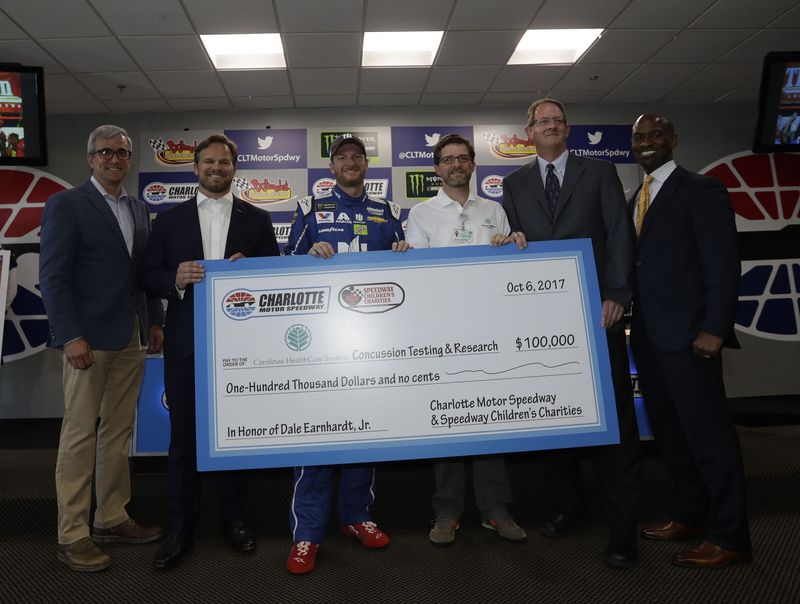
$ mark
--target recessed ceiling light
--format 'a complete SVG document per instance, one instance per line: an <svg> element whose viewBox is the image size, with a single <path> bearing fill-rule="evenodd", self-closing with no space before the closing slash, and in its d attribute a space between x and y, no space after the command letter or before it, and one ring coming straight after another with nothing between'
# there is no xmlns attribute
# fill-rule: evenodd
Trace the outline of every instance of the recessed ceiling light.
<svg viewBox="0 0 800 604"><path fill-rule="evenodd" d="M518 44L507 64L511 65L530 64L568 64L575 63L586 50L602 33L604 29L543 29L541 30L527 30Z"/></svg>
<svg viewBox="0 0 800 604"><path fill-rule="evenodd" d="M219 70L254 69L285 68L286 64L280 34L237 34L215 35L200 35L201 39L215 67Z"/></svg>
<svg viewBox="0 0 800 604"><path fill-rule="evenodd" d="M443 31L413 31L411 32L365 32L363 41L362 62L363 67L431 66L433 62L443 35Z"/></svg>

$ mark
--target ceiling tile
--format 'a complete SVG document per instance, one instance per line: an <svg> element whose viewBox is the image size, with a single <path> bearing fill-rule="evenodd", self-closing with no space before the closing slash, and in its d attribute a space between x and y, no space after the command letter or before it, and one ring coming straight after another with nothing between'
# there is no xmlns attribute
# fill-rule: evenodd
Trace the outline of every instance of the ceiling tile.
<svg viewBox="0 0 800 604"><path fill-rule="evenodd" d="M564 75L569 70L569 66L563 65L552 66L544 65L512 65L503 67L491 88L491 92L525 92L550 90Z"/></svg>
<svg viewBox="0 0 800 604"><path fill-rule="evenodd" d="M147 79L141 72L117 72L113 73L91 73L78 74L78 78L94 95L103 100L109 100L113 101L124 100L151 99L161 98L159 94ZM125 86L121 91L119 86Z"/></svg>
<svg viewBox="0 0 800 604"><path fill-rule="evenodd" d="M713 62L747 38L752 33L744 30L688 30L683 32L652 57L648 60L652 63L704 63Z"/></svg>
<svg viewBox="0 0 800 604"><path fill-rule="evenodd" d="M266 2L262 0L225 0L224 10L220 10L220 0L192 0L184 3L184 7L199 34L267 33L273 33L278 32L277 23L271 2Z"/></svg>
<svg viewBox="0 0 800 604"><path fill-rule="evenodd" d="M200 98L225 97L225 92L220 84L214 71L153 71L146 74L163 95L169 99L178 98L196 97Z"/></svg>
<svg viewBox="0 0 800 604"><path fill-rule="evenodd" d="M240 97L280 95L290 94L289 82L286 70L280 69L269 70L221 71L217 73L230 97Z"/></svg>
<svg viewBox="0 0 800 604"><path fill-rule="evenodd" d="M90 99L94 99L93 94L73 76L68 74L51 75L47 78L46 87L46 97L48 104L51 100L56 101L66 101L72 99L81 100Z"/></svg>
<svg viewBox="0 0 800 604"><path fill-rule="evenodd" d="M487 10L486 0L458 0L448 24L448 30L504 30L519 29L521 33L527 26L542 4L544 0L492 0L490 10Z"/></svg>
<svg viewBox="0 0 800 604"><path fill-rule="evenodd" d="M616 87L628 76L639 67L633 64L586 64L580 63L573 66L561 80L555 85L555 90L562 91L572 90L577 91L609 91Z"/></svg>
<svg viewBox="0 0 800 604"><path fill-rule="evenodd" d="M361 68L360 89L361 94L382 95L393 93L403 94L408 93L418 98L432 69L428 68Z"/></svg>
<svg viewBox="0 0 800 604"><path fill-rule="evenodd" d="M630 3L616 19L611 24L611 28L684 28L690 24L710 6L719 0L670 0L667 11L663 0L637 0Z"/></svg>
<svg viewBox="0 0 800 604"><path fill-rule="evenodd" d="M168 112L172 110L170 106L164 99L113 99L104 101L107 106L115 113L130 113L153 112Z"/></svg>
<svg viewBox="0 0 800 604"><path fill-rule="evenodd" d="M738 87L761 71L761 65L714 64L701 71L696 75L679 86L678 90L730 90Z"/></svg>
<svg viewBox="0 0 800 604"><path fill-rule="evenodd" d="M177 111L195 111L218 110L224 110L232 108L228 98L205 98L197 97L193 98L169 99L169 104Z"/></svg>
<svg viewBox="0 0 800 604"><path fill-rule="evenodd" d="M739 102L749 102L754 103L758 101L758 91L754 90L748 90L738 89L730 92L721 97L718 102L730 103Z"/></svg>
<svg viewBox="0 0 800 604"><path fill-rule="evenodd" d="M358 68L332 68L328 69L291 69L290 78L295 95L314 95L320 93L328 95L355 95L357 88Z"/></svg>
<svg viewBox="0 0 800 604"><path fill-rule="evenodd" d="M401 1L393 0L369 0L367 3L365 31L373 32L388 31L444 31L455 0L405 0Z"/></svg>
<svg viewBox="0 0 800 604"><path fill-rule="evenodd" d="M356 103L356 94L346 94L344 95L326 95L304 96L296 96L296 103L298 107L341 107L354 106Z"/></svg>
<svg viewBox="0 0 800 604"><path fill-rule="evenodd" d="M537 14L532 23L531 28L553 29L572 28L605 28L614 20L624 6L628 4L630 0L610 0L587 2L583 0L548 0Z"/></svg>
<svg viewBox="0 0 800 604"><path fill-rule="evenodd" d="M4 14L0 13L0 40L6 40L10 39L17 40L23 40L29 38L27 34L10 20Z"/></svg>
<svg viewBox="0 0 800 604"><path fill-rule="evenodd" d="M763 59L768 52L789 51L797 51L800 46L800 29L794 30L768 30L757 33L743 44L721 58L719 62L728 63L763 63Z"/></svg>
<svg viewBox="0 0 800 604"><path fill-rule="evenodd" d="M771 29L800 29L800 2L795 7L777 19L767 27Z"/></svg>
<svg viewBox="0 0 800 604"><path fill-rule="evenodd" d="M111 33L88 3L84 0L2 0L2 10L32 36L42 38L51 38L107 36Z"/></svg>
<svg viewBox="0 0 800 604"><path fill-rule="evenodd" d="M33 41L21 40L15 41L0 41L0 55L3 57L3 61L12 62L16 62L26 65L43 66L46 74L55 73L64 73L67 71L52 56Z"/></svg>
<svg viewBox="0 0 800 604"><path fill-rule="evenodd" d="M126 0L90 0L96 10L116 35L162 35L193 34L194 30L178 0L136 0L136 10L131 10L131 3Z"/></svg>
<svg viewBox="0 0 800 604"><path fill-rule="evenodd" d="M580 90L558 91L553 90L548 96L552 97L566 104L573 103L598 103L606 94L606 92L601 90Z"/></svg>
<svg viewBox="0 0 800 604"><path fill-rule="evenodd" d="M47 99L47 113L60 114L81 114L100 113L98 114L110 113L109 108L99 101L94 99L78 100L80 99L66 100L53 100Z"/></svg>
<svg viewBox="0 0 800 604"><path fill-rule="evenodd" d="M289 108L294 107L294 101L292 96L250 96L246 97L232 97L234 109L266 109Z"/></svg>
<svg viewBox="0 0 800 604"><path fill-rule="evenodd" d="M675 30L663 30L650 29L646 30L608 30L602 36L581 59L581 63L641 63L670 41L679 32Z"/></svg>
<svg viewBox="0 0 800 604"><path fill-rule="evenodd" d="M419 102L420 94L360 94L358 100L358 106L416 106Z"/></svg>
<svg viewBox="0 0 800 604"><path fill-rule="evenodd" d="M459 94L455 93L437 93L435 94L426 94L422 96L421 105L469 105L478 104L481 100L484 94L480 93Z"/></svg>
<svg viewBox="0 0 800 604"><path fill-rule="evenodd" d="M686 81L703 68L703 64L645 64L623 81L618 87L623 90L667 89L671 89Z"/></svg>
<svg viewBox="0 0 800 604"><path fill-rule="evenodd" d="M508 60L522 37L522 31L501 31L483 32L449 31L444 35L436 61L436 65L482 65L505 64Z"/></svg>
<svg viewBox="0 0 800 604"><path fill-rule="evenodd" d="M300 2L296 0L275 0L277 15L281 32L362 32L364 0L338 0L334 2L327 0L307 0Z"/></svg>
<svg viewBox="0 0 800 604"><path fill-rule="evenodd" d="M155 36L151 37L121 37L120 40L142 69L146 71L167 70L210 69L212 66L197 36Z"/></svg>
<svg viewBox="0 0 800 604"><path fill-rule="evenodd" d="M662 101L666 103L709 103L713 102L721 96L721 91L717 90L676 90L670 92Z"/></svg>
<svg viewBox="0 0 800 604"><path fill-rule="evenodd" d="M645 90L619 90L613 91L603 98L601 102L616 103L657 103L670 91L667 89L647 89Z"/></svg>
<svg viewBox="0 0 800 604"><path fill-rule="evenodd" d="M361 55L362 33L357 33L303 33L299 34L283 34L287 65L291 67L358 67L361 62Z"/></svg>
<svg viewBox="0 0 800 604"><path fill-rule="evenodd" d="M490 92L485 95L481 104L520 104L528 106L535 100L543 97L546 90L541 90L536 93L522 92Z"/></svg>
<svg viewBox="0 0 800 604"><path fill-rule="evenodd" d="M692 24L692 28L705 28L709 29L716 28L726 29L739 28L761 28L792 7L796 5L796 0L770 0L766 2L760 2L756 5L750 0L727 0L729 1L715 3L708 11L703 14Z"/></svg>
<svg viewBox="0 0 800 604"><path fill-rule="evenodd" d="M73 72L96 72L135 71L137 67L128 54L115 38L109 37L102 38L75 38L42 40L41 44L66 67Z"/></svg>
<svg viewBox="0 0 800 604"><path fill-rule="evenodd" d="M499 71L499 66L455 67L445 66L441 67L437 66L433 70L425 91L427 93L455 93L468 92L483 93L490 85Z"/></svg>

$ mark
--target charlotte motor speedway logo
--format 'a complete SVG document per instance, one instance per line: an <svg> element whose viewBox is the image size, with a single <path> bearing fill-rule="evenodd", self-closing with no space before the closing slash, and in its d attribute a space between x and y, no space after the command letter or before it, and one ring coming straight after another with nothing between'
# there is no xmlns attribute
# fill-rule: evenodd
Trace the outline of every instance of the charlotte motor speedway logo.
<svg viewBox="0 0 800 604"><path fill-rule="evenodd" d="M318 287L292 288L261 290L236 289L223 296L222 308L224 312L229 318L236 320L243 320L253 317L278 316L327 313L329 307L330 289L328 285Z"/></svg>

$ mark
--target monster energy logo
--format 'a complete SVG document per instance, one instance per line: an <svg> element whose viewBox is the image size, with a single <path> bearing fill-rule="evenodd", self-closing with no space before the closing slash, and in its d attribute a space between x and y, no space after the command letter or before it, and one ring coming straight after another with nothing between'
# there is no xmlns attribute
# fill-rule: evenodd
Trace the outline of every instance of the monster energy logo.
<svg viewBox="0 0 800 604"><path fill-rule="evenodd" d="M378 156L378 132L337 131L326 131L320 133L320 157L326 159L330 157L330 145L335 139L342 135L354 136L360 139L364 143L368 158L374 158Z"/></svg>
<svg viewBox="0 0 800 604"><path fill-rule="evenodd" d="M434 171L412 171L406 173L406 198L424 198L431 197L437 194L438 189L441 188L441 179Z"/></svg>

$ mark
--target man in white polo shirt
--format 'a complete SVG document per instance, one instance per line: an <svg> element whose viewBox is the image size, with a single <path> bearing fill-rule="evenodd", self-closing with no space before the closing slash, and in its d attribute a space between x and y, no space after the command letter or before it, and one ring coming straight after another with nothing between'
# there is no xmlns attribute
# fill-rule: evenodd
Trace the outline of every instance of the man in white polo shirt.
<svg viewBox="0 0 800 604"><path fill-rule="evenodd" d="M442 180L442 186L435 197L413 207L408 218L406 239L413 248L441 247L488 244L496 246L515 241L521 249L526 245L523 233L511 235L507 218L501 204L478 197L470 192L470 180L475 168L475 152L471 142L456 134L441 137L434 150L434 170ZM497 531L500 537L512 541L524 541L527 537L526 532L514 522L508 509L513 495L502 456L481 456L472 458L474 493L477 506L481 513L483 527ZM435 514L434 526L428 535L433 544L443 546L453 543L464 506L465 472L466 460L458 458L435 461L434 466L436 489L432 502Z"/></svg>

